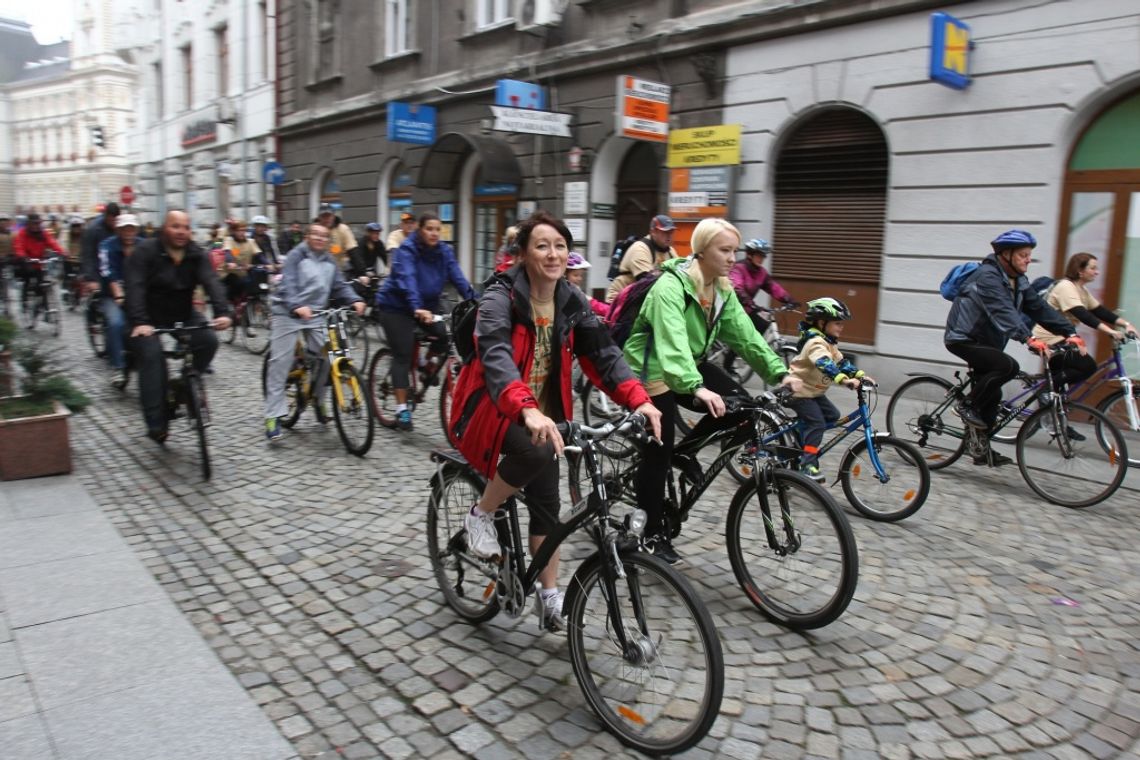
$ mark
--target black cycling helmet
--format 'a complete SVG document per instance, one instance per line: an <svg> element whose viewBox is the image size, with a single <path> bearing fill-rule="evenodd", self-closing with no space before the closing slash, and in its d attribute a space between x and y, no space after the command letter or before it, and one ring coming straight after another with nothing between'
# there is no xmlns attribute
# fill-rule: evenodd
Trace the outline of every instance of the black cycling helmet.
<svg viewBox="0 0 1140 760"><path fill-rule="evenodd" d="M991 241L991 245L995 253L1010 249L1015 249L1027 247L1031 248L1035 248L1037 244L1035 237L1027 231L1018 229L1011 229L1001 234Z"/></svg>
<svg viewBox="0 0 1140 760"><path fill-rule="evenodd" d="M817 298L807 302L805 316L810 321L820 320L829 321L845 321L851 319L851 312L843 302L830 297Z"/></svg>
<svg viewBox="0 0 1140 760"><path fill-rule="evenodd" d="M744 248L746 255L754 254L758 254L766 256L772 254L772 246L766 239L751 239L745 243Z"/></svg>

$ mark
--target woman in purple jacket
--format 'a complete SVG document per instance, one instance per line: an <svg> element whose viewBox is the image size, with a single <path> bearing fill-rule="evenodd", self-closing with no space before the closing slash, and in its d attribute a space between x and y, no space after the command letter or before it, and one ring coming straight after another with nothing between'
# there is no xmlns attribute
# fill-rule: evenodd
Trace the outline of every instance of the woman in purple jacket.
<svg viewBox="0 0 1140 760"><path fill-rule="evenodd" d="M460 296L465 299L475 297L475 292L458 265L453 248L441 241L442 223L437 214L425 213L419 218L417 229L408 236L392 256L390 273L376 297L380 321L392 354L391 379L396 400L396 424L400 430L412 430L412 416L407 404L415 329L417 324L433 338L429 346L428 361L439 361L448 348L446 329L442 322L434 322L434 315L439 310L441 293L448 282L454 285Z"/></svg>
<svg viewBox="0 0 1140 760"><path fill-rule="evenodd" d="M751 239L744 244L745 259L736 263L730 271L729 277L738 298L759 333L763 336L770 323L763 315L754 300L755 295L762 289L773 298L785 304L793 304L797 303L785 289L773 279L763 264L767 255L773 250L771 246L765 239ZM730 351L724 357L724 368L731 373L736 354Z"/></svg>

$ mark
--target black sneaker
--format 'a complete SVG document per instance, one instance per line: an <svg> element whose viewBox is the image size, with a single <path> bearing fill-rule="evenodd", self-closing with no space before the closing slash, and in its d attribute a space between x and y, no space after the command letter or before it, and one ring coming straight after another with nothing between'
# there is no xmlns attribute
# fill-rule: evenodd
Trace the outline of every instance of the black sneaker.
<svg viewBox="0 0 1140 760"><path fill-rule="evenodd" d="M1086 436L1078 432L1071 427L1067 427L1067 431L1068 437L1071 441L1079 442L1087 440Z"/></svg>
<svg viewBox="0 0 1140 760"><path fill-rule="evenodd" d="M998 467L1013 463L1012 459L1006 456L996 452L991 451L987 454L984 454L974 457L974 464L979 466L988 465L994 467Z"/></svg>
<svg viewBox="0 0 1140 760"><path fill-rule="evenodd" d="M161 446L164 446L168 436L167 430L163 428L155 428L147 430L147 436Z"/></svg>
<svg viewBox="0 0 1140 760"><path fill-rule="evenodd" d="M664 538L659 538L654 542L653 551L654 556L655 556L671 565L675 565L681 561L681 557L672 546L670 539Z"/></svg>
<svg viewBox="0 0 1140 760"><path fill-rule="evenodd" d="M955 408L956 412L966 424L972 427L984 430L988 427L971 404L964 401L958 404Z"/></svg>

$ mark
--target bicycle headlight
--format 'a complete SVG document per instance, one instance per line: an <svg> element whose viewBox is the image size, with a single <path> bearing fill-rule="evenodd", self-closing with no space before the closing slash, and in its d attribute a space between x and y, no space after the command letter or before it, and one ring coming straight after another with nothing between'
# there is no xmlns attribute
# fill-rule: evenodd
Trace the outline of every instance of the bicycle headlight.
<svg viewBox="0 0 1140 760"><path fill-rule="evenodd" d="M629 533L640 537L643 533L647 522L647 513L640 509L632 509L625 517L625 530Z"/></svg>

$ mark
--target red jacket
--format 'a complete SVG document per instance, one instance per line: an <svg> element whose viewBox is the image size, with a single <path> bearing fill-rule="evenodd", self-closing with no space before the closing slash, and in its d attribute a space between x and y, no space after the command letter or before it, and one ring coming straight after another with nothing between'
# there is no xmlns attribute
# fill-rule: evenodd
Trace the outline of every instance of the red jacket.
<svg viewBox="0 0 1140 760"><path fill-rule="evenodd" d="M476 355L461 371L456 383L448 436L471 465L491 478L497 469L503 439L511 423L520 423L524 408L538 408L538 403L526 382L532 370L536 335L530 303L529 279L521 266L497 276L480 300L475 329ZM651 400L631 371L603 325L592 312L584 294L563 280L556 287L552 348L552 367L548 382L559 382L561 409L552 409L550 415L555 421L564 421L573 417L572 361L575 355L588 378L620 404L632 409Z"/></svg>
<svg viewBox="0 0 1140 760"><path fill-rule="evenodd" d="M27 228L22 228L13 236L12 249L13 255L18 259L41 262L49 257L45 254L50 250L60 254L65 252L49 231L43 229L41 237L34 237L28 234Z"/></svg>

